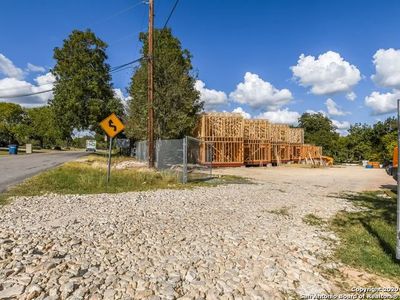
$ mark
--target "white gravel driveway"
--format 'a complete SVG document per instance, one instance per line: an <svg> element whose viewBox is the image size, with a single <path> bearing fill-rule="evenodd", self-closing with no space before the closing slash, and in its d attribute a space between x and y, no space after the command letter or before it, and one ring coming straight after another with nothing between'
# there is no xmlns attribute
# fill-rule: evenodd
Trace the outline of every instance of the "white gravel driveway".
<svg viewBox="0 0 400 300"><path fill-rule="evenodd" d="M328 292L335 288L321 271L336 265L323 260L332 252L325 238L335 239L334 235L305 224L301 219L310 212L326 219L340 210L351 206L344 200L327 196L333 189L311 179L313 170L304 170L302 177L296 181L271 179L257 177L258 184L234 185L188 190L167 190L109 195L65 196L50 195L30 198L20 198L0 209L0 299L10 298L23 299L287 299L301 295ZM348 189L349 180L331 169L330 177L335 176L335 190ZM377 180L386 175L382 170L373 170ZM387 184L394 182L387 176Z"/></svg>

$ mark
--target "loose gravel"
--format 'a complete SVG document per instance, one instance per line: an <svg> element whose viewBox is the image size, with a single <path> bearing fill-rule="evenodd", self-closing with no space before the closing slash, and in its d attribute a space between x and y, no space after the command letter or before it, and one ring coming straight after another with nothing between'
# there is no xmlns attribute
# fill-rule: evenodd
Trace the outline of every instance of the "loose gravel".
<svg viewBox="0 0 400 300"><path fill-rule="evenodd" d="M327 196L323 187L299 185L288 183L241 184L188 190L165 190L116 194L84 195L50 195L14 199L12 203L0 209L0 299L14 298L22 299L285 299L301 295L329 292L336 288L323 273L327 269L337 268L336 264L325 260L332 252L329 240L337 240L334 235L316 226L309 226L302 221L303 217L311 213L323 218L329 218L339 210L351 208L345 200Z"/></svg>

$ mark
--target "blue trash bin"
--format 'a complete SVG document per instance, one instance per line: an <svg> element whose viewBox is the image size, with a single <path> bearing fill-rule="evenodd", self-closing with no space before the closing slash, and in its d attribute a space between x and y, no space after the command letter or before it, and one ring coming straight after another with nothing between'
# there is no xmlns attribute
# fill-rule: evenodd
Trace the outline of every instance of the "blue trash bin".
<svg viewBox="0 0 400 300"><path fill-rule="evenodd" d="M16 145L9 145L8 150L9 148L9 154L13 155L17 155L18 153L18 146Z"/></svg>

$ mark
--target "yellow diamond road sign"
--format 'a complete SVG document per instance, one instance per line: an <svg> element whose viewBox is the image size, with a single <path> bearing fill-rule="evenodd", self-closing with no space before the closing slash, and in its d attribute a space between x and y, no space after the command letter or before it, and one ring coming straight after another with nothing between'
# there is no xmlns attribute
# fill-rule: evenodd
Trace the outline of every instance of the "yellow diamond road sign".
<svg viewBox="0 0 400 300"><path fill-rule="evenodd" d="M106 118L102 121L100 123L101 128L105 131L107 135L111 138L115 137L117 134L124 130L125 126L123 124L113 112L111 115Z"/></svg>

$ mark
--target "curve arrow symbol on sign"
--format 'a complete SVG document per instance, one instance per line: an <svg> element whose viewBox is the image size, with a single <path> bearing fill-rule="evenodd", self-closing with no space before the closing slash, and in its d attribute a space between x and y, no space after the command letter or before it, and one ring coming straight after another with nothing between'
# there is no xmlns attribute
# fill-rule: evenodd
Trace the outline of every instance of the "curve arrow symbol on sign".
<svg viewBox="0 0 400 300"><path fill-rule="evenodd" d="M116 127L111 119L108 121L108 123L109 127L113 129L115 133L117 131L117 127Z"/></svg>

